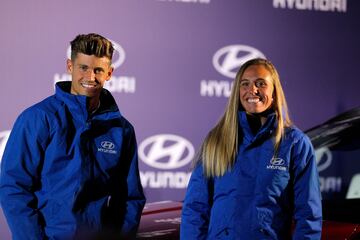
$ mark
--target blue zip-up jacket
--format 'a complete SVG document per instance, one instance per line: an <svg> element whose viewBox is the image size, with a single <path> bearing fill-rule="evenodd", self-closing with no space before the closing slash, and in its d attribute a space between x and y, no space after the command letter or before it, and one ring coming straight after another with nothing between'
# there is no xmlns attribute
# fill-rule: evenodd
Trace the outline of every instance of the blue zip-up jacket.
<svg viewBox="0 0 360 240"><path fill-rule="evenodd" d="M61 82L56 84L56 93L24 111L17 119L7 143L1 163L0 184L0 195L1 205L8 222L14 240L71 239L77 236L86 236L101 232L124 236L134 236L138 226L145 200L139 176L137 157L137 148L134 130L132 126L120 113L114 99L108 91L103 89L100 98L101 106L95 114L88 114L85 96L70 94L70 82Z"/></svg>
<svg viewBox="0 0 360 240"><path fill-rule="evenodd" d="M273 133L277 124L275 113L271 114L256 135L253 135L247 120L246 113L242 111L238 114L241 131L240 144L237 157L233 168L220 177L206 178L203 174L203 168L201 163L196 166L191 176L183 206L180 234L182 240L201 239L239 239L243 240L272 239L286 240L291 238L296 240L321 239L322 214L320 189L315 157L312 145L308 137L295 127L288 128L281 143L277 157L274 159ZM295 228L292 231L292 220Z"/></svg>

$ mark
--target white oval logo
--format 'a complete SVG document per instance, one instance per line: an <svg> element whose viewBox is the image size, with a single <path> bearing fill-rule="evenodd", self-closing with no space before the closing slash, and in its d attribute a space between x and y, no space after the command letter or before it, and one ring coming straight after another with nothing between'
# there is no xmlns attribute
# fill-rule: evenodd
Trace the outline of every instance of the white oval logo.
<svg viewBox="0 0 360 240"><path fill-rule="evenodd" d="M108 141L102 141L101 144L102 148L107 149L109 150L114 149L115 146L112 142Z"/></svg>
<svg viewBox="0 0 360 240"><path fill-rule="evenodd" d="M186 139L182 137L177 135L167 134L158 134L150 137L144 140L139 146L139 156L141 160L150 166L155 168L164 169L172 169L181 167L187 165L193 159L194 155L194 148L192 144Z"/></svg>
<svg viewBox="0 0 360 240"><path fill-rule="evenodd" d="M270 162L272 165L283 165L284 164L284 160L280 158L272 158Z"/></svg>
<svg viewBox="0 0 360 240"><path fill-rule="evenodd" d="M112 40L109 40L112 42L114 49L113 57L112 61L112 65L114 68L115 69L121 66L125 60L125 52L124 50L119 44ZM69 46L67 50L67 58L70 59L71 57L71 46Z"/></svg>
<svg viewBox="0 0 360 240"><path fill-rule="evenodd" d="M223 75L232 79L234 79L239 68L247 61L256 58L265 58L264 54L258 50L250 46L244 45L230 45L222 48L217 51L214 55L212 61L213 61L213 65L216 70Z"/></svg>
<svg viewBox="0 0 360 240"><path fill-rule="evenodd" d="M315 152L317 165L318 171L319 172L324 170L330 166L332 162L332 154L330 150L326 147L321 147L323 148L316 149Z"/></svg>
<svg viewBox="0 0 360 240"><path fill-rule="evenodd" d="M0 132L0 163L5 149L6 144L8 140L11 130L6 130L8 131L4 131Z"/></svg>

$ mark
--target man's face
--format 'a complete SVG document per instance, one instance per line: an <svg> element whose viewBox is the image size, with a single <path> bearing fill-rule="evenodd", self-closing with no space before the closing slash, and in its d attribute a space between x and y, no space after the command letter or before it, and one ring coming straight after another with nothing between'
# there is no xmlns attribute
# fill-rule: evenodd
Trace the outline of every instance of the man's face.
<svg viewBox="0 0 360 240"><path fill-rule="evenodd" d="M110 60L106 57L102 57L100 58L93 55L89 55L78 53L76 57L73 61L69 59L67 61L67 69L68 73L72 75L71 93L75 95L83 95L91 98L95 97L99 97L102 89L106 81L110 80L112 73L113 69L110 65Z"/></svg>
<svg viewBox="0 0 360 240"><path fill-rule="evenodd" d="M245 70L240 81L240 101L242 105L246 112L254 114L263 112L269 108L272 104L273 100L273 93L274 89L273 84L273 80L271 74L264 66L260 65L251 65Z"/></svg>

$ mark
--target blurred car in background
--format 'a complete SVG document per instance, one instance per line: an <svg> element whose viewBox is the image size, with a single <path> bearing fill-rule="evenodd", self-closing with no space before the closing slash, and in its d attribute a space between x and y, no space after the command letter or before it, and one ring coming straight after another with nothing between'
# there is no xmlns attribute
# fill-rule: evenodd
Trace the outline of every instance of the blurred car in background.
<svg viewBox="0 0 360 240"><path fill-rule="evenodd" d="M360 107L343 113L329 120L322 124L309 129L306 133L310 138L315 149L320 179L320 184L322 193L323 213L323 221L322 240L355 240L360 239ZM137 239L164 239L172 240L179 239L179 233L181 218L181 214L182 202L165 201L165 202L150 203L145 206L142 216Z"/></svg>
<svg viewBox="0 0 360 240"><path fill-rule="evenodd" d="M344 239L351 240L360 239L360 108L354 108L335 117L318 126L309 129L306 133L310 138L315 149L317 157L320 180L320 184L322 192L323 218L323 224L322 239L332 239L330 240Z"/></svg>
<svg viewBox="0 0 360 240"><path fill-rule="evenodd" d="M163 239L171 240L179 239L179 235L181 219L182 202L165 201L163 202L158 202L146 204L142 215L140 224L137 236L137 239L154 239L158 240Z"/></svg>

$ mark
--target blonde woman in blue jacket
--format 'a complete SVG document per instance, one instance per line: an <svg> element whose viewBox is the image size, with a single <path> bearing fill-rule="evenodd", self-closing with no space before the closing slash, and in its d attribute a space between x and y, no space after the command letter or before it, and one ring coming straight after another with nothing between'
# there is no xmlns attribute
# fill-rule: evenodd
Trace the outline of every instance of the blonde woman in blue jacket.
<svg viewBox="0 0 360 240"><path fill-rule="evenodd" d="M202 145L200 155L197 161L189 183L183 207L181 229L181 239L280 239L320 239L322 219L321 197L315 155L312 145L308 137L293 125L288 115L287 105L277 71L270 61L263 59L254 59L243 64L236 77L228 104L223 116L214 128L208 134Z"/></svg>

